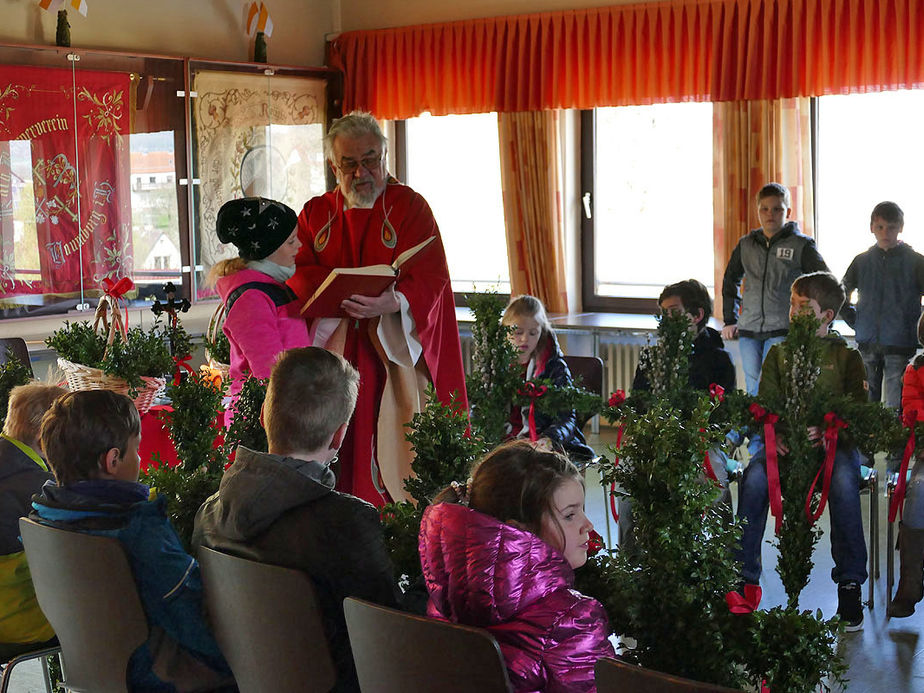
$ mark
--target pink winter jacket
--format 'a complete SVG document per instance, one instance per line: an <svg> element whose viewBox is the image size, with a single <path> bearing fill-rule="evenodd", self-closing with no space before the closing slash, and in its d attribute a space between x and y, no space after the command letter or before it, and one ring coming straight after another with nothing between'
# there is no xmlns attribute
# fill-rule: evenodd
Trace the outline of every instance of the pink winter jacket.
<svg viewBox="0 0 924 693"><path fill-rule="evenodd" d="M614 657L606 615L600 603L573 590L574 574L564 557L534 534L501 522L492 517L453 503L442 503L426 508L418 540L424 576L429 593L428 616L487 629L498 641L506 663L513 690L517 692L595 692L594 665L600 657Z"/></svg>
<svg viewBox="0 0 924 693"><path fill-rule="evenodd" d="M232 379L229 393L234 399L239 392L248 371L258 378L267 378L279 354L288 349L311 345L306 322L299 312L300 302L296 300L284 305L277 307L270 296L258 289L247 289L233 304L225 319L223 331L230 341L230 375ZM242 285L251 282L267 283L284 286L265 273L250 269L245 269L219 279L216 287L223 301L236 289Z"/></svg>

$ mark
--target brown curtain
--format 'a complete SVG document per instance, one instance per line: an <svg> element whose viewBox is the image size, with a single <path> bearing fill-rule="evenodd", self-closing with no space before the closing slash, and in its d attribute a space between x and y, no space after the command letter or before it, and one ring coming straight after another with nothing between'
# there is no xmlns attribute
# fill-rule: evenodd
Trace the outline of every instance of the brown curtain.
<svg viewBox="0 0 924 693"><path fill-rule="evenodd" d="M498 119L502 187L512 294L530 294L542 300L549 312L567 313L567 294L565 281L564 250L559 169L559 143L558 114L555 110L517 113L500 113Z"/></svg>
<svg viewBox="0 0 924 693"><path fill-rule="evenodd" d="M677 101L753 100L917 87L924 83L924 0L668 0L590 9L519 15L346 33L330 42L329 63L345 72L344 111L361 108L387 119L408 118L429 110L434 115L602 107Z"/></svg>
<svg viewBox="0 0 924 693"><path fill-rule="evenodd" d="M810 98L724 102L714 104L714 226L716 298L715 315L722 317L721 288L725 266L738 240L752 229L758 228L755 194L765 183L774 181L787 185L792 195L792 218L798 221L804 234L814 236L814 201L812 176Z"/></svg>

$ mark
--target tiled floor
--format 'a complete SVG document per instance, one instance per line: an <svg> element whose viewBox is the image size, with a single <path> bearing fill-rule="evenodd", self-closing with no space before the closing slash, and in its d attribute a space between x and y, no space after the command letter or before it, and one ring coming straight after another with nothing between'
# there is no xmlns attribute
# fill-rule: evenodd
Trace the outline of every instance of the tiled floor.
<svg viewBox="0 0 924 693"><path fill-rule="evenodd" d="M866 610L863 630L845 635L841 644L849 665L847 690L851 693L924 693L924 601L913 616L903 619L886 619L886 522L887 516L886 501L880 488L879 511L880 577L874 581L874 602L872 610ZM829 579L832 563L828 533L828 515L826 511L820 521L825 532L816 549L812 579L801 595L800 609L821 609L826 618L833 616L837 607L836 585ZM785 592L776 571L776 550L765 542L763 552L762 607L771 607L785 603ZM606 539L608 506L597 477L589 472L587 479L587 513L600 533ZM601 453L613 438L612 431L604 427L599 435L588 435L588 443ZM861 495L865 529L868 537L869 495ZM609 521L612 546L617 541L615 524ZM768 522L766 542L772 538L772 522ZM737 485L733 485L733 499L737 508ZM863 600L868 598L868 585L864 585ZM894 555L897 582L898 558L897 551ZM884 470L880 469L879 476L884 477Z"/></svg>

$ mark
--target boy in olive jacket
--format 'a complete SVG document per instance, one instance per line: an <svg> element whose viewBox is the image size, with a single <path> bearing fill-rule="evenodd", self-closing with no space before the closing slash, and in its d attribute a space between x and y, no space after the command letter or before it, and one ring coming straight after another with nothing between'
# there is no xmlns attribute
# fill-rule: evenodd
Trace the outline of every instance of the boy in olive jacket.
<svg viewBox="0 0 924 693"><path fill-rule="evenodd" d="M835 456L830 488L831 550L835 565L831 577L838 586L838 616L844 621L847 632L862 628L861 584L867 580L867 552L863 530L859 496L860 458L856 448L839 446ZM828 328L846 298L843 289L832 273L817 272L800 276L791 286L790 316L807 311L814 314L821 322L817 336L823 337L824 351L816 387L832 395L847 395L861 402L867 400L865 367L860 353L847 345L844 339ZM761 545L768 513L768 479L766 469L766 450L762 447L753 457L742 478L739 495L738 518L746 521L736 559L742 562L741 576L745 583L758 584L761 572ZM773 345L763 365L758 396L762 399L771 399L780 393L784 379L788 377L781 346ZM785 455L785 450L779 449L778 454Z"/></svg>

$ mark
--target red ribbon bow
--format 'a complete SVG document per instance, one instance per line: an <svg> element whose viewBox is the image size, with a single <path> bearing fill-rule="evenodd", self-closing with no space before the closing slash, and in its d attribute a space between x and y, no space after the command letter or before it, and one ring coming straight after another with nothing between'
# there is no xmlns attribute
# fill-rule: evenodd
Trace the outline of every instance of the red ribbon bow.
<svg viewBox="0 0 924 693"><path fill-rule="evenodd" d="M725 395L725 388L720 385L716 383L712 383L709 387L709 391L710 399L716 401L720 403L724 401Z"/></svg>
<svg viewBox="0 0 924 693"><path fill-rule="evenodd" d="M537 386L533 381L527 381L519 390L519 394L530 398L528 418L530 440L534 442L538 440L538 435L536 430L535 415L535 400L544 395L547 390L546 386L541 385Z"/></svg>
<svg viewBox="0 0 924 693"><path fill-rule="evenodd" d="M902 425L909 429L909 436L904 451L901 463L896 487L890 502L888 520L893 523L897 514L903 519L903 505L907 484L907 472L911 458L915 450L916 445L915 426L919 413L915 410L907 410L903 412Z"/></svg>
<svg viewBox="0 0 924 693"><path fill-rule="evenodd" d="M175 386L180 384L181 380L182 369L184 369L193 375L194 371L190 366L188 362L191 360L191 353L182 358L182 359L175 357L173 359L175 363L175 368L173 384Z"/></svg>
<svg viewBox="0 0 924 693"><path fill-rule="evenodd" d="M762 594L761 586L747 583L743 588L743 593L736 591L728 592L725 597L730 612L734 614L744 614L751 613L757 609L761 600Z"/></svg>
<svg viewBox="0 0 924 693"><path fill-rule="evenodd" d="M103 279L104 293L117 299L122 298L123 295L134 288L133 281L128 277L123 277L117 281L107 277Z"/></svg>
<svg viewBox="0 0 924 693"><path fill-rule="evenodd" d="M605 545L602 536L594 530L590 530L589 535L587 553L588 557L592 557L605 547Z"/></svg>
<svg viewBox="0 0 924 693"><path fill-rule="evenodd" d="M825 458L809 490L806 500L805 510L810 526L814 524L822 514L828 499L839 430L848 427L847 423L838 417L835 412L828 412L824 418L825 429L824 434L824 440ZM824 474L820 500L816 511L811 511L811 503L816 483L823 472Z"/></svg>
<svg viewBox="0 0 924 693"><path fill-rule="evenodd" d="M783 516L781 487L780 485L775 424L779 419L778 415L771 413L755 402L748 407L757 424L763 424L766 459L766 468L768 479L768 487L770 510L775 520L775 533L778 534L782 526Z"/></svg>
<svg viewBox="0 0 924 693"><path fill-rule="evenodd" d="M625 391L621 389L618 389L614 392L613 392L608 400L608 406L613 407L617 407L623 404L627 400L626 396Z"/></svg>

